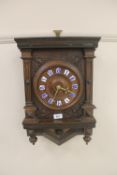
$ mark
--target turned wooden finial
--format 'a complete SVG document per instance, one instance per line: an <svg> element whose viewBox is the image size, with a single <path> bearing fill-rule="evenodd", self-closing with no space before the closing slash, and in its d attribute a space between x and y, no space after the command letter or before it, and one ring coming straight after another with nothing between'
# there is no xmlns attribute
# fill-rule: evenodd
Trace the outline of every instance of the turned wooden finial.
<svg viewBox="0 0 117 175"><path fill-rule="evenodd" d="M62 32L62 30L53 30L54 33L56 37L60 37L60 36Z"/></svg>

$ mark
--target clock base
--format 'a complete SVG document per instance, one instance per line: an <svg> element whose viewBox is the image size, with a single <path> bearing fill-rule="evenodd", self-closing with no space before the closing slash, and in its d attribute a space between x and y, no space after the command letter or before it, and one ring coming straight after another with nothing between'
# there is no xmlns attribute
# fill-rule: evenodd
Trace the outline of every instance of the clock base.
<svg viewBox="0 0 117 175"><path fill-rule="evenodd" d="M91 139L92 132L92 128L94 128L96 122L94 118L90 117L81 117L81 119L73 120L53 120L48 121L42 120L39 121L38 119L30 118L26 118L23 122L24 129L27 129L27 134L29 137L30 142L34 145L37 140L37 136L41 136L42 135L49 139L55 143L59 145L60 145L68 140L73 137L77 135L84 135L84 141L85 141L87 145L88 143Z"/></svg>

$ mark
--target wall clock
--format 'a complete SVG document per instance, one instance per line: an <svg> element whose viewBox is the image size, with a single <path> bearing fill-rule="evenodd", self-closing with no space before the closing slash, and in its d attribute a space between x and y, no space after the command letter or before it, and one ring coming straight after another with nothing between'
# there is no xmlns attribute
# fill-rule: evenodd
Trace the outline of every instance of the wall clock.
<svg viewBox="0 0 117 175"><path fill-rule="evenodd" d="M27 134L29 137L30 142L34 144L37 140L37 136L43 135L57 144L60 145L74 136L78 134L80 135L84 135L84 139L87 144L91 140L92 130L95 126L96 121L93 115L93 109L96 107L92 104L93 74L93 64L94 52L100 38L98 37L41 37L39 38L15 38L19 49L21 50L23 62L24 72L25 98L26 103L24 108L25 110L25 118L23 122L23 127L27 130Z"/></svg>

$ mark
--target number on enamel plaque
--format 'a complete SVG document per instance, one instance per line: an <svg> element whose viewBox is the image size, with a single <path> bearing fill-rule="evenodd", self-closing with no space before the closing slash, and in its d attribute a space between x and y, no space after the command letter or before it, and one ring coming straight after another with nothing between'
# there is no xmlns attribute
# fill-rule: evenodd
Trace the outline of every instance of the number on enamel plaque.
<svg viewBox="0 0 117 175"><path fill-rule="evenodd" d="M48 100L48 104L52 104L54 101L55 100L51 98Z"/></svg>
<svg viewBox="0 0 117 175"><path fill-rule="evenodd" d="M69 103L70 101L70 99L68 98L66 98L64 99L65 103Z"/></svg>
<svg viewBox="0 0 117 175"><path fill-rule="evenodd" d="M56 74L60 74L61 73L61 69L62 68L58 67L56 69Z"/></svg>
<svg viewBox="0 0 117 175"><path fill-rule="evenodd" d="M40 85L39 88L41 90L45 90L45 85Z"/></svg>
<svg viewBox="0 0 117 175"><path fill-rule="evenodd" d="M74 89L78 89L78 84L73 84L72 87Z"/></svg>
<svg viewBox="0 0 117 175"><path fill-rule="evenodd" d="M42 76L41 80L42 82L46 82L47 81L47 77L43 76Z"/></svg>
<svg viewBox="0 0 117 175"><path fill-rule="evenodd" d="M51 69L47 71L47 73L50 77L54 74L52 70Z"/></svg>
<svg viewBox="0 0 117 175"><path fill-rule="evenodd" d="M77 95L74 93L70 93L69 96L74 97Z"/></svg>
<svg viewBox="0 0 117 175"><path fill-rule="evenodd" d="M48 96L48 94L46 93L44 93L41 95L43 99L46 99Z"/></svg>
<svg viewBox="0 0 117 175"><path fill-rule="evenodd" d="M62 101L61 100L57 100L56 104L57 106L61 106L62 105Z"/></svg>
<svg viewBox="0 0 117 175"><path fill-rule="evenodd" d="M70 72L68 69L65 69L64 71L64 75L68 76Z"/></svg>
<svg viewBox="0 0 117 175"><path fill-rule="evenodd" d="M73 75L69 77L70 81L75 81L76 79L77 78Z"/></svg>

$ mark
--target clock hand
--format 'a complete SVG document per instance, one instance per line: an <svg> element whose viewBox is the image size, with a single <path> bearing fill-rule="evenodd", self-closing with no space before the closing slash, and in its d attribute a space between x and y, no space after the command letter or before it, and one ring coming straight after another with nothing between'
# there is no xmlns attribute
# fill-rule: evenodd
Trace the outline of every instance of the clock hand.
<svg viewBox="0 0 117 175"><path fill-rule="evenodd" d="M53 98L54 101L56 97L56 96L58 93L58 89L57 89Z"/></svg>
<svg viewBox="0 0 117 175"><path fill-rule="evenodd" d="M56 91L54 96L53 99L54 101L57 95L59 90L62 90L66 92L66 93L70 92L68 93L74 93L74 92L68 89L66 89L62 87L59 85L56 86Z"/></svg>
<svg viewBox="0 0 117 175"><path fill-rule="evenodd" d="M67 89L64 88L60 86L60 90L66 91Z"/></svg>
<svg viewBox="0 0 117 175"><path fill-rule="evenodd" d="M53 98L54 101L57 95L59 90L60 90L60 86L59 85L56 87L56 91L55 94Z"/></svg>
<svg viewBox="0 0 117 175"><path fill-rule="evenodd" d="M74 92L68 89L66 89L60 86L59 89L60 89L67 92L71 93L75 93Z"/></svg>
<svg viewBox="0 0 117 175"><path fill-rule="evenodd" d="M67 92L71 93L75 93L73 91L69 90L67 90Z"/></svg>

